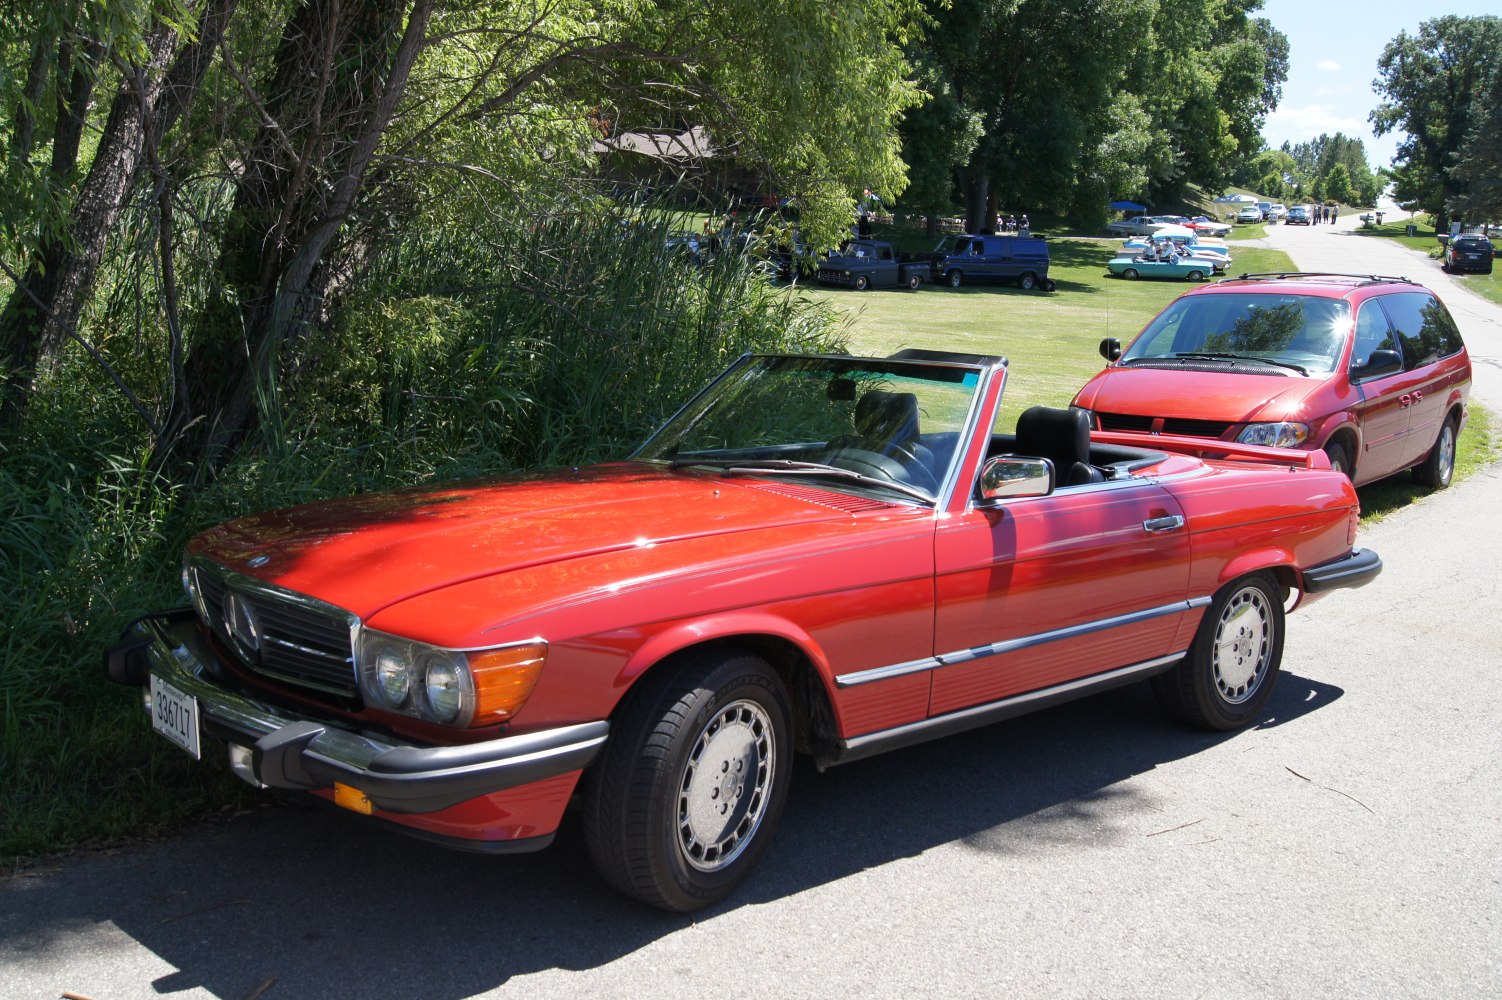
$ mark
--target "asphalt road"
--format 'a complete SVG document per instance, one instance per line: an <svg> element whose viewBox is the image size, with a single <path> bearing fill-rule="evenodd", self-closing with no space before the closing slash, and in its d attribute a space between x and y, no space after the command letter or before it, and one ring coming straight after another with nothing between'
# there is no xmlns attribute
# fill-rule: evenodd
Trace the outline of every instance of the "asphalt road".
<svg viewBox="0 0 1502 1000"><path fill-rule="evenodd" d="M1144 689L1133 687L1013 722L825 772L800 767L782 827L754 880L730 902L692 918L662 915L620 900L595 880L574 827L544 854L506 858L460 856L367 828L351 816L293 803L230 817L165 842L71 860L0 884L0 998L24 998L261 997L849 997L1494 997L1502 995L1502 640L1497 618L1502 470L1495 467L1370 527L1361 541L1384 556L1386 572L1366 589L1339 593L1291 616L1284 672L1263 725L1227 737L1186 731L1161 721ZM1346 232L1355 219L1336 227L1274 228L1267 239L1308 268L1411 275L1438 289L1458 318L1477 365L1476 396L1502 413L1502 311L1469 294L1418 254Z"/></svg>

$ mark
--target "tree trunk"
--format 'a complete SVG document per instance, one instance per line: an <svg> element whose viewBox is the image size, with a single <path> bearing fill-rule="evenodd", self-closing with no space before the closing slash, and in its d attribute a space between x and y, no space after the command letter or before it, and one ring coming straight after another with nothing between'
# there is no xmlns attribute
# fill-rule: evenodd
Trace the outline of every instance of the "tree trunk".
<svg viewBox="0 0 1502 1000"><path fill-rule="evenodd" d="M322 312L322 292L328 281L326 264L361 193L365 173L403 95L412 68L423 47L434 0L414 0L395 53L387 55L400 20L392 15L392 0L367 0L344 8L335 0L312 0L293 15L283 35L272 80L271 118L251 146L253 152L239 186L221 267L223 286L234 291L236 321L202 330L188 361L187 380L197 412L207 418L193 446L204 467L215 467L243 440L254 425L258 399L273 386L285 344L302 336ZM340 67L363 66L365 71L341 75Z"/></svg>
<svg viewBox="0 0 1502 1000"><path fill-rule="evenodd" d="M146 38L147 62L130 70L118 89L87 176L75 201L68 233L45 242L0 313L0 362L7 370L0 424L14 428L20 424L36 375L54 362L65 339L76 334L77 321L93 285L108 237L138 179L148 145L169 130L191 102L238 0L208 0L202 13L196 40L185 47L169 73L161 72L180 45L176 33L160 25ZM71 172L87 111L88 91L78 74L82 68L74 72L67 99L67 115L59 119L54 147L54 169L64 166Z"/></svg>

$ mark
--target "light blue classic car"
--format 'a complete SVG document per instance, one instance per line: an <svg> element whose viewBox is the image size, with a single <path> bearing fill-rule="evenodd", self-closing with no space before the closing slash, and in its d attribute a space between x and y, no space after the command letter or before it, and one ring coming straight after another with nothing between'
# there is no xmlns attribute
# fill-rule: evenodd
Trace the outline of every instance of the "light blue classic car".
<svg viewBox="0 0 1502 1000"><path fill-rule="evenodd" d="M1110 273L1132 281L1138 278L1162 278L1201 281L1214 274L1222 272L1229 263L1202 256L1177 255L1169 259L1158 259L1143 253L1134 253L1127 251L1109 261L1107 265Z"/></svg>
<svg viewBox="0 0 1502 1000"><path fill-rule="evenodd" d="M1229 267L1231 260L1229 248L1219 243L1209 243L1194 235L1185 236L1156 234L1151 236L1129 239L1123 243L1123 253L1129 255L1140 254L1153 256L1152 251L1165 242L1171 243L1181 254L1208 258L1220 264L1215 273L1222 273Z"/></svg>

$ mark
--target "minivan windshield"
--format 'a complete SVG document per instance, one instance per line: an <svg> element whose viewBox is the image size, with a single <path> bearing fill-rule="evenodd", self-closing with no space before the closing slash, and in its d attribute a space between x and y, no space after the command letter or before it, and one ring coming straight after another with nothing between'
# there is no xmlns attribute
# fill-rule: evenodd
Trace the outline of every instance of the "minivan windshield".
<svg viewBox="0 0 1502 1000"><path fill-rule="evenodd" d="M1312 296L1228 293L1180 297L1154 319L1124 352L1119 363L1126 365L1200 357L1260 360L1279 367L1297 369L1311 375L1334 372L1351 327L1349 305L1343 300Z"/></svg>

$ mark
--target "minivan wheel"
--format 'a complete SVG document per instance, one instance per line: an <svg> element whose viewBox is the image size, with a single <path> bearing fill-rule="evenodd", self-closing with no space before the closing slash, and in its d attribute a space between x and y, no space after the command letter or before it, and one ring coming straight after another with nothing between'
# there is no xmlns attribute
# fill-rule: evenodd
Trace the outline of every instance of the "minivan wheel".
<svg viewBox="0 0 1502 1000"><path fill-rule="evenodd" d="M1434 445L1422 463L1414 468L1413 477L1420 485L1434 489L1442 489L1449 486L1453 478L1457 441L1456 419L1450 416L1444 423Z"/></svg>
<svg viewBox="0 0 1502 1000"><path fill-rule="evenodd" d="M1343 443L1336 441L1332 441L1327 443L1324 449L1329 458L1332 470L1340 472L1350 478L1352 471L1352 464L1349 451Z"/></svg>
<svg viewBox="0 0 1502 1000"><path fill-rule="evenodd" d="M1037 285L1037 279L1035 274L1031 272L1025 272L1017 278L1018 286L1023 290L1031 290Z"/></svg>

